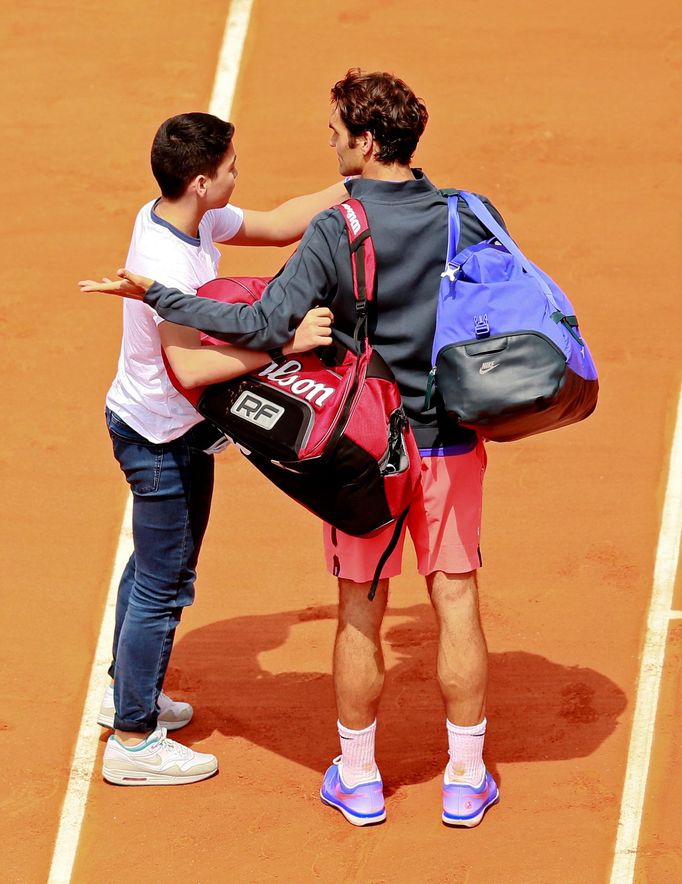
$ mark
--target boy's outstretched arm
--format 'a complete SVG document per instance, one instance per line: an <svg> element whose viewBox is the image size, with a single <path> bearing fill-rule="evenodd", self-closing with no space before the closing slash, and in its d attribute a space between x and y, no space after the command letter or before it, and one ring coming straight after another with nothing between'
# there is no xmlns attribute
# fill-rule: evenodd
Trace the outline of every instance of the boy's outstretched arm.
<svg viewBox="0 0 682 884"><path fill-rule="evenodd" d="M309 223L316 214L347 199L348 195L344 182L339 182L323 190L291 199L270 211L243 210L244 219L241 227L237 234L224 244L232 245L265 246L269 245L282 246L288 245L301 239Z"/></svg>
<svg viewBox="0 0 682 884"><path fill-rule="evenodd" d="M205 331L214 338L251 349L268 351L286 344L307 312L329 300L337 285L336 273L331 257L344 230L341 217L325 232L316 221L308 228L301 244L281 273L270 282L260 299L251 304L241 303L226 303L184 294L180 290L167 288L149 279L122 268L117 271L118 280L105 279L101 281L84 280L79 283L82 292L104 292L144 301L166 320Z"/></svg>

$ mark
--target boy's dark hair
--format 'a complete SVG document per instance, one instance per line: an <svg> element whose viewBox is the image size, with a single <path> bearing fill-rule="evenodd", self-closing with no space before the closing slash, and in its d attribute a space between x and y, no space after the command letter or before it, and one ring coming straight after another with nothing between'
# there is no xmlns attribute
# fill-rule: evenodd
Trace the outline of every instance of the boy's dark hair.
<svg viewBox="0 0 682 884"><path fill-rule="evenodd" d="M408 165L428 121L428 113L425 105L403 81L386 72L363 73L358 67L348 71L344 79L337 82L331 91L331 101L337 105L341 118L353 138L368 130L379 145L375 159L384 164L398 163ZM351 139L350 146L355 147Z"/></svg>
<svg viewBox="0 0 682 884"><path fill-rule="evenodd" d="M177 199L184 193L188 185L198 174L213 178L228 149L234 134L234 125L208 113L193 112L172 117L166 120L157 131L151 149L151 163L152 171L163 196L169 199Z"/></svg>

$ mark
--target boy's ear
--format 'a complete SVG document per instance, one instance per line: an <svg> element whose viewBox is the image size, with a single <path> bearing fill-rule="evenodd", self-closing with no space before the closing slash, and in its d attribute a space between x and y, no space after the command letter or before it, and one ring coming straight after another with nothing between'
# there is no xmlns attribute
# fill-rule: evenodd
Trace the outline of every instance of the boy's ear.
<svg viewBox="0 0 682 884"><path fill-rule="evenodd" d="M200 174L192 181L190 185L190 189L192 189L196 192L198 196L205 196L207 188L208 179L206 175Z"/></svg>

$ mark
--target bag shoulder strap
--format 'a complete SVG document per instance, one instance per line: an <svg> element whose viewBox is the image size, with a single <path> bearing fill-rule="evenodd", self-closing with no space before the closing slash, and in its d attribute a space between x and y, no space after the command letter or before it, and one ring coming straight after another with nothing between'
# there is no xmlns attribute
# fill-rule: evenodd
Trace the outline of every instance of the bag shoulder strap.
<svg viewBox="0 0 682 884"><path fill-rule="evenodd" d="M450 280L454 281L454 276L456 269L454 259L458 252L458 247L460 232L460 223L458 209L458 192L453 189L445 189L440 192L448 198L448 238L447 255L445 271L441 276L447 276Z"/></svg>
<svg viewBox="0 0 682 884"><path fill-rule="evenodd" d="M356 336L362 330L362 339L368 339L367 321L367 304L375 300L376 270L376 256L366 213L362 204L359 200L351 198L333 207L339 210L344 220L349 241L354 294L358 321L356 328Z"/></svg>
<svg viewBox="0 0 682 884"><path fill-rule="evenodd" d="M457 192L474 215L503 246L517 259L524 270L535 278L548 300L555 308L559 309L556 303L551 289L547 282L539 272L537 268L521 251L515 242L508 233L496 220L481 200L475 194L461 190ZM457 214L457 196L448 196L450 215Z"/></svg>

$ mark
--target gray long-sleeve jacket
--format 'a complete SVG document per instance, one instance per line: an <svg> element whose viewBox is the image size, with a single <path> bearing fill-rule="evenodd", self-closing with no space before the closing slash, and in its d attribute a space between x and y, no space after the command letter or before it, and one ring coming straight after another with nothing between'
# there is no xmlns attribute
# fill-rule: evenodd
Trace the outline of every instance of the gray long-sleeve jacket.
<svg viewBox="0 0 682 884"><path fill-rule="evenodd" d="M447 200L417 168L413 179L401 183L357 178L347 183L352 197L360 199L366 211L374 243L377 263L377 307L370 313L369 330L371 343L393 370L403 398L405 409L421 449L457 446L472 447L476 435L454 425L437 404L427 412L422 411L431 358L439 285L447 250ZM314 217L296 252L254 305L228 304L184 294L155 283L143 299L166 320L203 330L213 337L253 349L268 350L285 345L310 307L328 304L334 313L334 327L346 344L351 342L356 321L349 248L345 223L338 210L329 209ZM459 250L490 236L460 200L460 232ZM502 224L499 213L488 203L489 208Z"/></svg>

